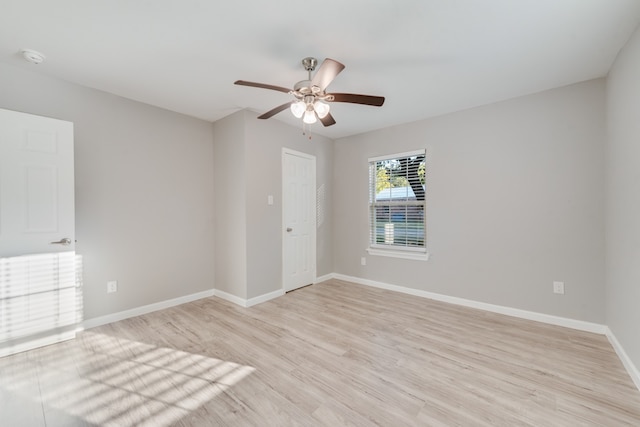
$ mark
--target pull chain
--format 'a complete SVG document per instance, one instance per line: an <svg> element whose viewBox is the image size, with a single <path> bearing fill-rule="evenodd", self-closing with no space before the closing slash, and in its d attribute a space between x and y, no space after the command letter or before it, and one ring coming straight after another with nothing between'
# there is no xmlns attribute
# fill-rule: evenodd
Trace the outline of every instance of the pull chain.
<svg viewBox="0 0 640 427"><path fill-rule="evenodd" d="M307 135L307 124L303 122L303 130L302 135L305 136ZM308 133L308 139L311 140L312 140L312 135L310 131Z"/></svg>

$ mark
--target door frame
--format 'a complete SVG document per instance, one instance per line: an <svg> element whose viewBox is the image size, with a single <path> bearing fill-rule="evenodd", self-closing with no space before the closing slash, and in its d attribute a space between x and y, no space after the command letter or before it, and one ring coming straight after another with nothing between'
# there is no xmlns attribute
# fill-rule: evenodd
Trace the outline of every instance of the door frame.
<svg viewBox="0 0 640 427"><path fill-rule="evenodd" d="M311 183L309 193L309 198L311 217L310 244L311 246L309 253L310 262L312 273L312 284L316 282L317 276L317 251L316 247L317 231L317 227L316 172L316 157L310 154L283 147L282 152L281 164L282 206L281 222L282 250L282 288L284 292L288 292L286 285L285 267L286 255L286 246L285 241L287 232L286 231L287 226L285 212L286 183L285 176L285 157L289 155L303 158L311 161Z"/></svg>

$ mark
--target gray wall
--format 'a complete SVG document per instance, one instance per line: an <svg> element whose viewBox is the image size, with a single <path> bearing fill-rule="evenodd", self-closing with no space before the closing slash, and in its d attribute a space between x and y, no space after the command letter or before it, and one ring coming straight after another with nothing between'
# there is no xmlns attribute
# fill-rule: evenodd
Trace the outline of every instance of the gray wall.
<svg viewBox="0 0 640 427"><path fill-rule="evenodd" d="M335 272L343 274L473 300L599 323L604 322L604 195L605 81L600 79L444 116L347 138L336 141L334 157L334 224ZM431 259L425 262L366 255L368 239L367 194L367 158L413 150L427 148L427 244ZM566 295L552 294L554 280L565 281ZM367 266L360 266L360 256L367 256Z"/></svg>
<svg viewBox="0 0 640 427"><path fill-rule="evenodd" d="M606 181L607 185L606 215L607 244L606 248L607 286L606 311L607 324L621 344L636 367L640 367L640 177L640 32L638 29L627 44L619 54L609 75L607 83L607 105L608 137L606 149L607 169Z"/></svg>
<svg viewBox="0 0 640 427"><path fill-rule="evenodd" d="M275 120L258 120L255 112L241 111L213 124L216 177L215 193L218 204L216 210L216 288L244 299L253 298L282 289L282 181L281 160L283 147L310 154L316 156L317 178L316 185L325 187L327 212L331 212L333 141L314 134L311 140L302 134L302 129L289 126ZM324 275L333 272L331 215L327 215L324 222L317 227L317 275ZM270 194L274 197L274 205L267 205L267 199Z"/></svg>
<svg viewBox="0 0 640 427"><path fill-rule="evenodd" d="M247 298L247 234L246 225L247 221L246 180L246 154L244 122L244 113L240 112L226 117L213 124L214 158L214 187L212 191L216 199L215 226L215 288L243 299Z"/></svg>
<svg viewBox="0 0 640 427"><path fill-rule="evenodd" d="M84 314L88 319L210 289L214 287L213 252L213 155L212 132L210 123L5 65L0 63L0 107L74 122L75 136L76 217L77 252L84 258ZM117 280L120 286L117 293L106 295L107 280Z"/></svg>

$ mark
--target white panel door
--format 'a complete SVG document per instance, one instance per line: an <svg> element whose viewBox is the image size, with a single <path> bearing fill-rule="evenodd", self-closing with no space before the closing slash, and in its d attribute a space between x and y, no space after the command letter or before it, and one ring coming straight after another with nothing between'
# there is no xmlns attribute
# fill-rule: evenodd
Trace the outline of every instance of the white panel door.
<svg viewBox="0 0 640 427"><path fill-rule="evenodd" d="M73 123L12 111L0 109L0 355L29 348L30 337L36 337L42 345L69 337L72 327L76 322L76 279L74 192Z"/></svg>
<svg viewBox="0 0 640 427"><path fill-rule="evenodd" d="M283 158L282 162L283 172L283 287L286 292L314 283L316 270L316 223L315 200L315 157L310 155L283 148Z"/></svg>

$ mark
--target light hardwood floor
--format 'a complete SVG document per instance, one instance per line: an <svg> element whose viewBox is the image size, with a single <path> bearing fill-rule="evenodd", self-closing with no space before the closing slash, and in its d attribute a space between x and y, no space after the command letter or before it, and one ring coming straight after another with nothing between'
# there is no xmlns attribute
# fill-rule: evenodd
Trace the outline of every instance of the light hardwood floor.
<svg viewBox="0 0 640 427"><path fill-rule="evenodd" d="M528 321L335 280L297 290L277 299L246 309L219 299L206 299L85 331L74 340L0 359L0 426L74 426L78 425L147 426L514 426L640 426L640 395L604 336Z"/></svg>

